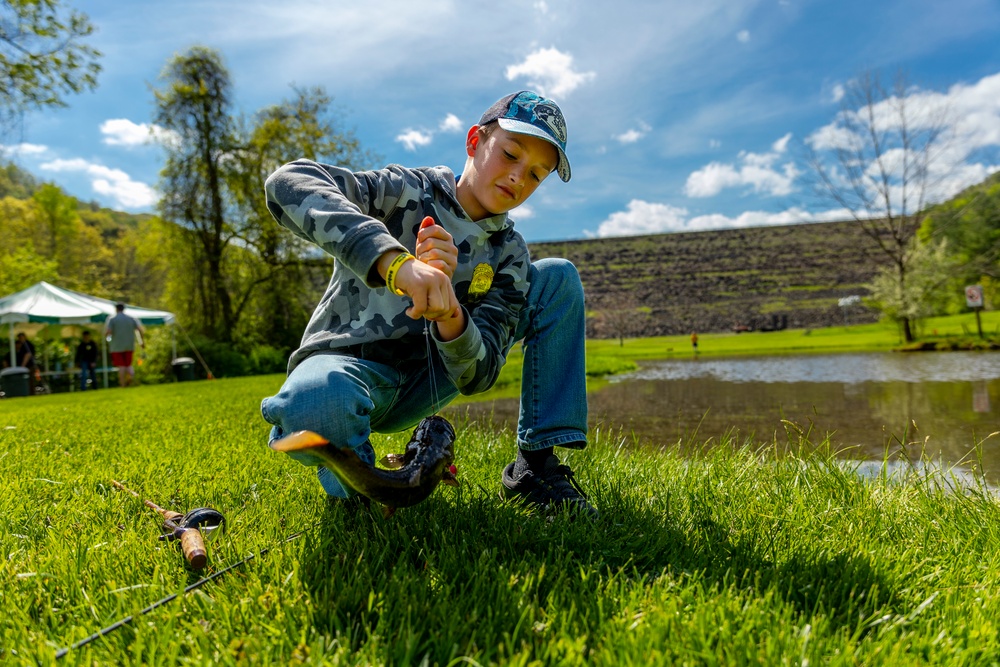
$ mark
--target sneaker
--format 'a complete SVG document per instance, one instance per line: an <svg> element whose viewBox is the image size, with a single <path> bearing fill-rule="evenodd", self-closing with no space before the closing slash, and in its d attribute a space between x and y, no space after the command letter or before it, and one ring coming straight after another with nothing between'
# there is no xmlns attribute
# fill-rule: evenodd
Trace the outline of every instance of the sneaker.
<svg viewBox="0 0 1000 667"><path fill-rule="evenodd" d="M514 477L515 463L511 463L503 469L501 499L520 499L525 505L532 506L544 513L554 513L565 510L586 515L595 520L599 515L598 511L591 505L569 466L561 464L556 456L552 455L546 460L541 474L525 469L519 477Z"/></svg>

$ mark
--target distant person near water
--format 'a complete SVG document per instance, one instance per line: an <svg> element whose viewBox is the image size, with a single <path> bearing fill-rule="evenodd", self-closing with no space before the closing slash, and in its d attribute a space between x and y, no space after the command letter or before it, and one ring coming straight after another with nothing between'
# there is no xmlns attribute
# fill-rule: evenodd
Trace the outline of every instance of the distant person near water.
<svg viewBox="0 0 1000 667"><path fill-rule="evenodd" d="M86 390L88 377L91 380L93 389L98 389L98 384L96 374L96 364L98 356L98 347L96 343L92 338L90 332L85 330L76 351L75 360L76 365L80 368L80 385L81 391Z"/></svg>
<svg viewBox="0 0 1000 667"><path fill-rule="evenodd" d="M692 332L690 337L693 350L697 353L698 343L698 335L696 332Z"/></svg>
<svg viewBox="0 0 1000 667"><path fill-rule="evenodd" d="M105 324L104 336L108 338L112 364L118 368L119 386L124 387L130 386L134 377L133 357L136 335L138 335L142 349L145 350L144 329L138 321L124 313L125 304L120 302L116 304L116 314L108 318Z"/></svg>

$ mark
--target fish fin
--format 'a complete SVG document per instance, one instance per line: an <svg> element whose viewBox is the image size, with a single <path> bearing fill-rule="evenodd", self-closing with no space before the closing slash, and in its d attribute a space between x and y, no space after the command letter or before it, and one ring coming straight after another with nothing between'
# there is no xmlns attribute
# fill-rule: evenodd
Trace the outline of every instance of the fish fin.
<svg viewBox="0 0 1000 667"><path fill-rule="evenodd" d="M391 469L397 469L406 464L405 456L400 454L386 454L379 462L385 467Z"/></svg>
<svg viewBox="0 0 1000 667"><path fill-rule="evenodd" d="M385 519L388 519L392 517L396 510L396 508L392 506L382 506L382 512Z"/></svg>
<svg viewBox="0 0 1000 667"><path fill-rule="evenodd" d="M284 452L291 452L329 445L329 441L313 431L302 430L293 433L282 438L269 443L269 447L275 451Z"/></svg>

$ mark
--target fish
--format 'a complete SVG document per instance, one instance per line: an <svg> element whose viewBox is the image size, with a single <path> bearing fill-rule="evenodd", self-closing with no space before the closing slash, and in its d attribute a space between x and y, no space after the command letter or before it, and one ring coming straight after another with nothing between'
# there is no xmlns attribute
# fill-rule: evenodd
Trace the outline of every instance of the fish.
<svg viewBox="0 0 1000 667"><path fill-rule="evenodd" d="M317 433L310 431L299 431L269 443L272 450L287 453L310 454L316 457L348 487L362 496L383 506L385 515L390 517L396 508L413 506L429 497L439 483L458 487L454 462L455 430L448 420L438 415L432 415L422 420L415 429L403 453L386 455L381 462L394 470L378 468L363 461L353 449L337 447Z"/></svg>

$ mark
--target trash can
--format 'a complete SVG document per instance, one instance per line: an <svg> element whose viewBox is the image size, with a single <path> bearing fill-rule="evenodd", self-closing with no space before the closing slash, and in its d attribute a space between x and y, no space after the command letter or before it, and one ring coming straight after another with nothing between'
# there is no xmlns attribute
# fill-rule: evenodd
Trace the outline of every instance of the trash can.
<svg viewBox="0 0 1000 667"><path fill-rule="evenodd" d="M4 369L0 372L0 389L6 398L15 397L25 397L30 395L30 372L28 368L19 366L15 366Z"/></svg>
<svg viewBox="0 0 1000 667"><path fill-rule="evenodd" d="M178 382L187 381L191 381L195 379L194 370L195 360L189 357L181 357L173 359L172 363L173 371Z"/></svg>

